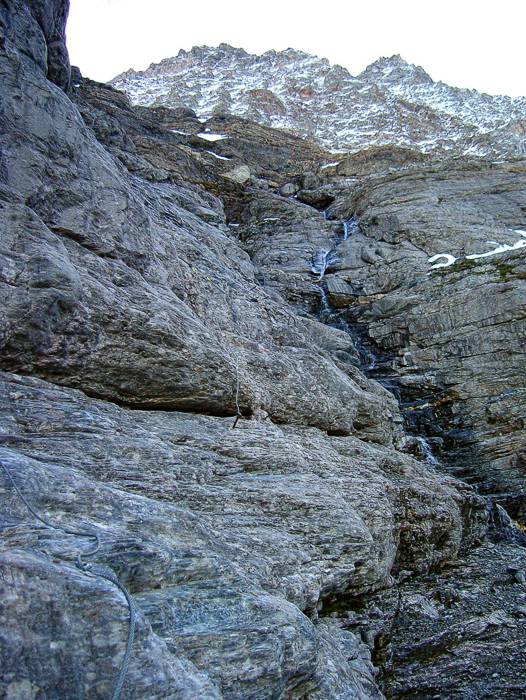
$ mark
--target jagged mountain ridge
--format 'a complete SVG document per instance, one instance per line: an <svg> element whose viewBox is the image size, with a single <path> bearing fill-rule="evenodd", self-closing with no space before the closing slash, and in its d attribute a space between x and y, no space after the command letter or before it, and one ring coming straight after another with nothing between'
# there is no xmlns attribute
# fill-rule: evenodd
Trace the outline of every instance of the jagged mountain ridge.
<svg viewBox="0 0 526 700"><path fill-rule="evenodd" d="M219 113L231 113L274 127L290 130L299 135L314 139L333 150L355 150L372 145L414 146L425 152L450 152L461 155L490 156L516 156L526 152L526 97L493 96L436 82L421 68L407 63L398 55L377 60L356 77L343 67L295 49L252 55L241 49L220 43L219 47L195 47L188 51L181 50L175 57L167 58L143 71L128 70L110 82L113 86L126 92L132 103L145 106L190 107L203 119Z"/></svg>

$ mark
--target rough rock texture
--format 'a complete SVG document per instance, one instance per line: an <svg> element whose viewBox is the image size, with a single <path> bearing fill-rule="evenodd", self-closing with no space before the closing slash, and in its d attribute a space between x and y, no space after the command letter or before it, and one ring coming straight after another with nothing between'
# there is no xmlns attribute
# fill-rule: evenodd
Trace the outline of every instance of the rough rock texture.
<svg viewBox="0 0 526 700"><path fill-rule="evenodd" d="M0 321L0 696L11 699L41 697L109 698L124 657L130 610L117 586L96 573L109 566L134 599L138 627L122 698L372 700L403 693L415 674L424 693L427 680L407 650L414 643L402 617L393 614L392 600L401 596L433 596L439 581L455 587L463 559L476 561L487 531L519 541L519 531L504 515L488 524L488 504L472 487L412 456L419 439L406 435L395 395L365 373L364 323L350 325L355 300L366 314L381 294L356 290L354 246L364 239L383 247L397 243L393 212L374 223L374 185L394 189L383 175L362 182L322 167L327 155L317 144L234 117L217 117L202 125L190 108L133 108L117 90L85 80L76 69L67 93L68 56L62 49L62 73L50 67L50 44L63 39L67 4L6 1L1 6L0 77L0 293L3 312ZM451 182L452 192L481 192L480 200L508 201L507 225L522 206L520 166L505 165L490 176L470 165L432 177ZM477 595L465 638L479 638L498 625L504 646L511 650L524 631L494 613L494 596ZM494 664L475 644L454 692L471 693L469 670L481 665L486 679ZM522 549L497 543L491 549L500 568L509 559L519 586L524 575ZM406 243L415 272L430 286L443 272L428 277L425 244ZM425 630L432 651L448 620L439 614ZM387 312L370 323L371 334L393 318ZM384 269L370 274L372 286L391 279ZM505 684L521 684L512 666L503 673ZM409 224L417 214L399 211L397 220ZM517 602L506 592L505 617ZM464 208L458 205L458 226L464 230ZM230 179L227 173L241 170L250 177ZM315 208L330 204L329 221ZM352 615L357 606L365 610L359 621ZM407 183L409 202L419 198ZM478 185L463 172L478 172ZM521 288L510 285L511 301ZM425 217L426 197L417 212ZM515 437L499 443L505 451ZM480 572L481 590L489 574Z"/></svg>
<svg viewBox="0 0 526 700"><path fill-rule="evenodd" d="M163 697L173 680L168 670L164 678L164 652L152 671L142 669L142 653L166 643L172 654L168 668L186 658L214 679L226 697L272 697L288 691L293 698L321 683L330 688L321 660L316 672L318 646L315 619L325 600L352 589L357 595L389 585L392 566L421 571L449 558L482 533L486 514L481 500L449 478L431 473L421 463L387 449L346 438L329 438L318 430L244 421L233 431L231 419L167 412L130 411L39 380L4 373L0 392L4 398L1 420L2 460L39 513L57 525L98 531L103 542L97 561L111 565L133 594L145 619L139 637L139 651L132 661L132 678L145 674L140 686L151 684L153 697ZM28 623L18 592L27 573L37 566L49 592L42 599L32 592L34 616L40 621L47 596L60 599L66 578L74 589L84 586L83 603L75 596L73 617L92 607L97 613L80 654L89 654L91 636L113 624L111 659L99 672L81 672L83 656L71 660L79 683L98 688L96 697L105 697L125 640L125 610L111 585L84 579L72 564L76 551L87 549L85 540L31 527L31 515L3 479L3 521L12 523L4 535L5 566L20 570L20 582L5 578L10 603L5 610L4 645L22 636L19 651L33 644L23 631ZM65 691L57 657L56 675L45 676L18 663L6 682L21 683L26 672L48 693ZM339 651L332 661L352 682L354 675ZM65 646L75 645L68 631L62 630ZM105 591L110 601L102 607L97 601ZM43 548L53 559L47 560L34 552ZM192 684L197 672L187 663ZM326 642L322 654L332 656Z"/></svg>
<svg viewBox="0 0 526 700"><path fill-rule="evenodd" d="M352 610L336 613L339 619L332 622L351 632L360 627L363 637L376 641L375 660L384 670L380 683L386 696L390 698L447 698L476 700L487 697L503 699L522 697L524 693L526 609L526 549L517 546L487 543L464 558L460 558L439 574L433 574L415 579L403 571L400 589L393 588L354 606Z"/></svg>
<svg viewBox="0 0 526 700"><path fill-rule="evenodd" d="M362 231L342 245L342 277L351 283L358 295L350 316L367 326L367 333L378 353L387 357L376 373L398 381L409 421L443 447L445 459L453 473L479 484L485 493L502 495L517 516L524 517L526 486L524 452L526 444L526 388L524 382L526 327L526 165L522 163L483 166L453 163L414 169L403 175L371 178L353 191L349 203L351 209L359 218ZM427 261L444 252L458 259L451 266L435 268ZM433 264L445 263L443 257Z"/></svg>
<svg viewBox="0 0 526 700"><path fill-rule="evenodd" d="M275 420L310 424L341 432L352 432L354 418L377 406L369 421L382 441L389 442L393 420L388 402L379 400L380 387L372 385L370 392L320 353L314 352L308 325L298 319L292 324L286 306L271 299L257 285L248 257L227 234L221 202L205 192L166 182L151 184L129 176L96 141L64 93L47 89L48 102L34 104L29 116L19 105L20 75L15 74L5 56L3 101L7 127L3 134L5 189L2 211L5 251L2 300L5 312L1 332L3 369L39 375L124 404L232 414L265 412ZM44 78L25 57L27 78L22 84L27 103L35 90L45 88Z"/></svg>
<svg viewBox="0 0 526 700"><path fill-rule="evenodd" d="M263 124L286 129L300 135L315 139L331 149L357 150L372 144L417 147L426 152L446 151L467 155L505 155L514 157L525 152L526 114L526 98L495 97L434 82L422 68L407 63L399 56L379 59L355 78L343 67L303 52L290 49L254 55L222 43L219 47L195 47L151 66L145 71L129 70L113 79L112 84L127 93L134 104L192 107L203 119L218 114L235 114Z"/></svg>
<svg viewBox="0 0 526 700"><path fill-rule="evenodd" d="M66 45L65 31L66 21L69 10L69 0L30 0L20 7L22 12L28 12L36 21L36 25L27 16L21 19L20 26L26 28L26 46L29 50L30 55L44 68L48 79L63 89L68 89L70 81L70 68L68 51ZM41 40L40 32L43 36L44 46ZM4 10L4 22L7 18ZM9 46L5 47L9 50Z"/></svg>
<svg viewBox="0 0 526 700"><path fill-rule="evenodd" d="M372 176L350 179L331 174L335 202L327 210L328 221L308 207L300 208L292 201L265 195L247 207L240 235L265 280L302 308L326 302L318 296L322 287L333 307L333 324L361 335L362 349L371 360L370 373L400 397L407 426L414 432L426 435L454 474L478 484L485 493L502 498L517 517L524 518L526 426L524 372L524 347L526 339L526 170L524 162L491 163L448 161L408 165L398 173L377 173L373 158ZM254 222L254 210L272 211L273 222ZM322 253L329 262L320 278L319 267ZM386 162L382 151L379 163Z"/></svg>
<svg viewBox="0 0 526 700"><path fill-rule="evenodd" d="M132 108L124 95L110 86L84 79L77 69L72 94L87 124L93 129L97 136L129 170L153 181L174 180L187 184L193 182L220 193L222 200L230 194L227 185L219 176L236 166L247 165L258 185L264 187L302 172L316 170L322 160L328 157L327 152L318 145L289 134L234 116L215 116L203 124L191 109L147 108ZM241 193L238 188L234 197L239 200Z"/></svg>

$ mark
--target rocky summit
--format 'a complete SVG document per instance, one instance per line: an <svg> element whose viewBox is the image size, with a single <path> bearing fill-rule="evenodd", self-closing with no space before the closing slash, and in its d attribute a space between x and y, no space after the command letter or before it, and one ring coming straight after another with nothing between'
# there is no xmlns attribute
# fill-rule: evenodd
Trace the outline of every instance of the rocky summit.
<svg viewBox="0 0 526 700"><path fill-rule="evenodd" d="M68 0L4 0L0 13L0 697L12 700L49 698L215 700L334 700L523 698L526 692L526 161L524 157L524 100L484 96L443 86L397 57L379 61L359 76L294 50L255 57L229 46L191 50L138 74L128 72L110 85L95 83L69 64L65 38Z"/></svg>
<svg viewBox="0 0 526 700"><path fill-rule="evenodd" d="M513 156L526 154L526 99L482 94L472 90L454 88L433 80L422 68L409 64L398 55L379 59L357 76L353 76L343 67L303 52L290 49L254 55L226 44L215 47L195 47L152 65L144 71L129 70L113 79L112 84L127 93L133 104L150 106L191 107L202 119L222 114L232 114L318 141L330 150L356 150L373 145L416 146L424 152L488 156Z"/></svg>

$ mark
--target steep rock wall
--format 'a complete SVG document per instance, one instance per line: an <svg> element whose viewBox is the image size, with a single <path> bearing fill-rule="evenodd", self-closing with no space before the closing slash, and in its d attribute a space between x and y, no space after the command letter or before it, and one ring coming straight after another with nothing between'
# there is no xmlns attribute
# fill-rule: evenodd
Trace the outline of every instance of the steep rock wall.
<svg viewBox="0 0 526 700"><path fill-rule="evenodd" d="M265 131L228 125L240 143L229 153L202 138L169 131L196 120L187 113L155 115L132 109L117 92L88 83L72 95L82 110L53 82L46 54L49 33L36 5L8 2L2 6L0 215L2 297L0 415L1 500L1 692L10 698L36 695L107 698L123 661L130 610L115 584L77 566L77 557L110 567L135 600L137 631L122 697L161 698L382 698L371 657L379 643L375 635L332 614L378 592L397 591L401 580L445 566L483 537L487 527L486 503L471 488L392 447L404 443L395 398L357 368L352 339L307 315L317 289L308 270L296 287L297 306L277 265L269 284L262 265L250 258L227 223L222 204L250 225L270 226L275 207L287 209L290 232L306 225L309 238L286 258L291 269L335 231L310 207L290 202L273 192L275 175L316 161L318 148ZM256 153L265 153L260 171L243 186L224 176L250 152L250 138L257 139ZM101 548L90 558L90 545L79 531L97 533ZM66 3L44 6L64 18ZM44 527L28 509L27 503L54 527Z"/></svg>

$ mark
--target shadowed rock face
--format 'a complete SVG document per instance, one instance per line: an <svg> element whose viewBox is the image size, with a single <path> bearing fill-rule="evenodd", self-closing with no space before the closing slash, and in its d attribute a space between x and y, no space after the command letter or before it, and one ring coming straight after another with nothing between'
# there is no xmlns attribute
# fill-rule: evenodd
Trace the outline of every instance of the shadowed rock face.
<svg viewBox="0 0 526 700"><path fill-rule="evenodd" d="M77 558L111 567L136 602L137 628L123 698L379 699L405 686L409 665L394 671L381 653L396 622L401 641L390 640L403 665L408 636L391 603L410 581L432 596L425 576L470 553L488 528L486 503L471 487L409 455L396 398L360 370L360 346L348 325L324 325L316 316L324 280L340 295L342 319L355 292L353 247L359 237L383 241L364 214L373 206L370 181L355 192L353 182L319 169L327 155L315 144L238 119L221 117L202 125L190 110L132 108L121 93L75 75L67 95L69 67L63 39L67 3L4 3L1 8L0 293L3 312L0 324L0 540L0 695L8 697L109 697L124 656L129 610L117 586L76 566ZM326 220L314 207L330 200L335 219L359 210L363 230L342 241L342 222ZM321 274L312 274L313 255L338 241L338 255ZM55 527L43 527L20 499L5 469L34 510ZM278 189L289 181L303 201L279 196ZM512 171L490 186L515 191ZM90 558L91 540L78 532L97 533L101 548ZM504 624L503 639L511 646L520 630ZM243 167L250 172L243 184L228 175ZM387 313L371 322L370 332L393 317ZM414 254L415 269L424 269L425 254ZM491 615L491 601L483 600L480 614ZM364 293L359 305L370 314L370 301ZM381 224L391 246L397 235ZM357 622L351 611L363 606L363 619ZM475 646L470 653L471 668L479 663ZM510 211L521 204L514 193L509 200ZM464 636L478 640L476 624ZM464 678L459 693L472 688Z"/></svg>
<svg viewBox="0 0 526 700"><path fill-rule="evenodd" d="M526 609L524 605L525 587L523 581L526 564L524 547L487 543L467 556L459 558L450 569L418 579L408 577L401 588L382 592L357 605L340 626L349 632L361 626L363 636L377 638L376 662L383 667L382 687L387 698L416 698L420 700L438 696L463 700L467 698L493 697L501 699L520 697L524 690Z"/></svg>
<svg viewBox="0 0 526 700"><path fill-rule="evenodd" d="M4 3L8 7L3 11L5 21L8 28L6 35L7 42L13 41L16 45L23 38L23 48L28 50L28 54L43 69L49 80L65 90L69 88L71 70L70 67L65 35L66 20L69 12L69 0L29 0L19 6L20 12L18 21L14 27L7 22L9 8L12 3L8 2ZM9 32L14 28L16 37ZM24 12L30 16L23 17Z"/></svg>

